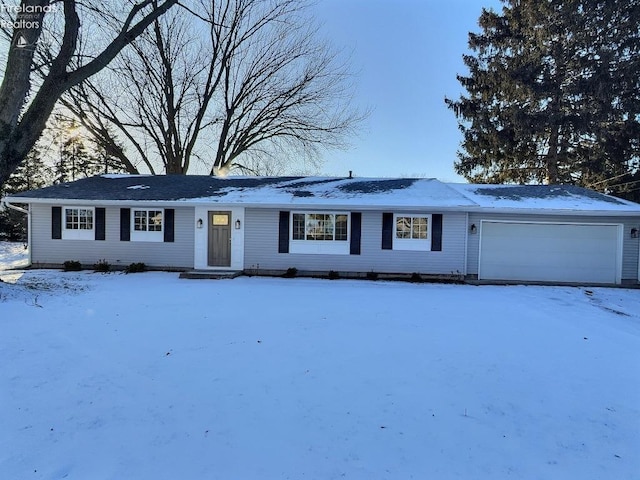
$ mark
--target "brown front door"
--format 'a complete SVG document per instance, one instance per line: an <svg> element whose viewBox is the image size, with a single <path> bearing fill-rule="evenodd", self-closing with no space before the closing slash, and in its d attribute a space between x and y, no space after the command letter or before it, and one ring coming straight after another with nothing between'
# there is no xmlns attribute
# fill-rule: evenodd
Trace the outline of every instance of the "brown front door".
<svg viewBox="0 0 640 480"><path fill-rule="evenodd" d="M228 267L231 263L231 212L208 212L209 233L208 238L208 266L220 266Z"/></svg>

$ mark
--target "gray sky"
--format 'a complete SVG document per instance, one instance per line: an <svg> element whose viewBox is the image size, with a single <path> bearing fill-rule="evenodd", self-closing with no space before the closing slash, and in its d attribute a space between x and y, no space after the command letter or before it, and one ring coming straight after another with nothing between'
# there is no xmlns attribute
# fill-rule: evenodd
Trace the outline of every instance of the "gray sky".
<svg viewBox="0 0 640 480"><path fill-rule="evenodd" d="M500 11L500 0L319 0L315 8L318 20L324 24L324 33L340 48L352 53L353 69L358 72L356 101L358 106L371 108L371 115L366 121L359 137L354 139L350 150L328 153L321 174L345 176L350 169L358 176L427 176L455 182L465 180L455 174L453 167L461 137L454 114L444 104L445 95L456 99L462 91L455 75L467 73L461 57L467 50L468 31L479 31L477 21L483 7Z"/></svg>

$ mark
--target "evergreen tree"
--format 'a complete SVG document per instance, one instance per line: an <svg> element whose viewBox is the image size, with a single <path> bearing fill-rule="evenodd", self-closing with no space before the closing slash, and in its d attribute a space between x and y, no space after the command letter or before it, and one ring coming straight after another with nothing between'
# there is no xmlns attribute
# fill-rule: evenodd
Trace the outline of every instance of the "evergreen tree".
<svg viewBox="0 0 640 480"><path fill-rule="evenodd" d="M51 175L47 168L42 162L40 150L35 146L23 161L0 189L0 197L11 194L33 189L41 188L47 185L47 180ZM0 209L0 240L19 241L27 241L27 217L25 214L9 208ZM27 209L27 204L21 206Z"/></svg>
<svg viewBox="0 0 640 480"><path fill-rule="evenodd" d="M58 157L54 162L54 174L56 183L67 182L105 173L118 173L126 171L120 160L110 154L94 140L89 138L83 133L83 129L73 120L60 115L54 117L54 121L49 125L49 130L59 148Z"/></svg>
<svg viewBox="0 0 640 480"><path fill-rule="evenodd" d="M469 45L474 55L463 56L470 75L457 77L468 93L457 100L445 99L446 105L456 113L464 137L455 167L457 172L473 182L560 183L577 184L628 197L640 197L640 2L633 0L505 0L501 13L483 10L479 20L480 34L469 33Z"/></svg>
<svg viewBox="0 0 640 480"><path fill-rule="evenodd" d="M47 136L36 145L8 179L0 188L0 198L6 195L41 188L54 183L66 182L104 173L120 173L125 171L120 160L108 153L94 141L86 138L81 127L76 122L61 115L55 115L51 120L46 131ZM27 241L27 218L25 214L12 209L0 209L0 240ZM28 205L20 205L26 209Z"/></svg>
<svg viewBox="0 0 640 480"><path fill-rule="evenodd" d="M117 156L111 154L106 147L102 145L93 137L88 139L89 149L93 152L94 164L98 171L94 174L104 174L127 173L127 168ZM125 150L124 146L115 138L115 144L119 152L124 152Z"/></svg>
<svg viewBox="0 0 640 480"><path fill-rule="evenodd" d="M98 158L91 152L90 152L85 144L85 140L79 135L74 133L63 140L60 150L60 156L58 169L59 175L58 181L62 182L67 181L72 181L102 173Z"/></svg>
<svg viewBox="0 0 640 480"><path fill-rule="evenodd" d="M47 180L50 176L49 168L42 162L42 155L39 147L35 146L29 153L22 164L16 170L11 176L7 182L3 185L2 190L6 195L24 191L41 188L52 183Z"/></svg>

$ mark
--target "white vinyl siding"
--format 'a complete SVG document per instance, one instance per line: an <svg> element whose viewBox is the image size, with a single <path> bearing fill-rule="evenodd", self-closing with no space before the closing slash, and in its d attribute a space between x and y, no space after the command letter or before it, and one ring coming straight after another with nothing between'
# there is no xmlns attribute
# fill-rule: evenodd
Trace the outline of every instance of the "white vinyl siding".
<svg viewBox="0 0 640 480"><path fill-rule="evenodd" d="M382 236L382 211L362 211L361 234L361 255L350 255L278 253L278 210L252 208L245 211L245 268L264 270L285 270L293 266L300 271L315 272L326 272L331 270L347 272L411 273L442 275L464 275L466 214L454 212L443 214L442 251L383 250L381 246ZM413 214L420 216L419 212L406 212Z"/></svg>
<svg viewBox="0 0 640 480"><path fill-rule="evenodd" d="M103 259L115 266L124 267L135 262L142 262L150 267L163 268L194 268L193 227L194 218L193 207L175 208L175 242L134 242L120 241L120 206L105 207L105 241L81 241L51 240L51 226L52 218L50 205L32 204L31 209L32 221L31 242L32 262L35 266L42 265L60 265L69 260L77 260L89 268L98 261ZM62 219L64 224L64 209Z"/></svg>

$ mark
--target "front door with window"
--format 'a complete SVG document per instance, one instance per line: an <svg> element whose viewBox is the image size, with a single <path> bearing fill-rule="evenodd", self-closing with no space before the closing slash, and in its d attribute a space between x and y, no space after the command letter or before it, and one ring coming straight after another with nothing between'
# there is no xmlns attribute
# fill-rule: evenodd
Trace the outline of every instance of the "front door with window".
<svg viewBox="0 0 640 480"><path fill-rule="evenodd" d="M208 212L208 219L209 228L208 239L208 266L230 267L231 263L231 212Z"/></svg>

